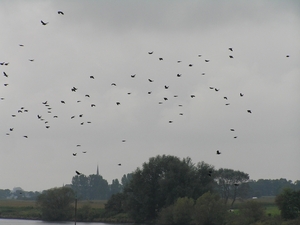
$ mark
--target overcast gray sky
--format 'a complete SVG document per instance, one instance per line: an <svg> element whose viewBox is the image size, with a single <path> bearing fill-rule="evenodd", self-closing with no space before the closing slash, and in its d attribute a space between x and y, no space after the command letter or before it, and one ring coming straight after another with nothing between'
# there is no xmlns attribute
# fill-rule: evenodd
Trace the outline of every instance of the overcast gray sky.
<svg viewBox="0 0 300 225"><path fill-rule="evenodd" d="M0 62L9 65L0 65L0 166L1 174L0 189L18 187L28 190L39 191L69 183L77 170L86 175L94 174L98 163L101 175L110 182L114 179L131 172L155 155L168 154L182 157L190 157L194 163L203 161L218 168L228 168L248 173L251 179L271 179L286 178L294 181L300 179L300 77L300 1L267 1L263 0L245 1L94 1L73 0L69 1L1 0L0 5L1 30L0 35ZM49 23L42 26L41 20ZM70 91L73 87L77 88L76 92ZM222 155L215 154L218 149ZM65 15L58 14L60 9Z"/></svg>

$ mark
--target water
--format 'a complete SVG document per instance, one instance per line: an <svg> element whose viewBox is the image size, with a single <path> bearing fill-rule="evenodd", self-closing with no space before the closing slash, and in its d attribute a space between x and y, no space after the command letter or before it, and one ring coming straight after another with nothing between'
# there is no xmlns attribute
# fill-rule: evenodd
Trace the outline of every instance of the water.
<svg viewBox="0 0 300 225"><path fill-rule="evenodd" d="M73 222L46 222L38 220L30 220L6 219L0 219L0 225L72 225L75 223ZM125 224L109 223L91 223L77 222L76 225L123 225Z"/></svg>

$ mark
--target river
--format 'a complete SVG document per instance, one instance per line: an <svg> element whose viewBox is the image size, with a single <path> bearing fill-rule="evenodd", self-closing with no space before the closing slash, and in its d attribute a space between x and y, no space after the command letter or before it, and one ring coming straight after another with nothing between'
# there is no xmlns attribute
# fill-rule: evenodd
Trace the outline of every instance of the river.
<svg viewBox="0 0 300 225"><path fill-rule="evenodd" d="M38 220L34 220L10 219L0 219L0 225L72 225L75 223L73 222L46 222ZM123 225L125 224L111 223L91 223L77 222L76 225Z"/></svg>

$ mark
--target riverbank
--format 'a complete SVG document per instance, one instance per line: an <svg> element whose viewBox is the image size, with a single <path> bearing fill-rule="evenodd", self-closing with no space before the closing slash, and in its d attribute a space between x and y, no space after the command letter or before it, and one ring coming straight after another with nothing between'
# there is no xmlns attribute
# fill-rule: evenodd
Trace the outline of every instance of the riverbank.
<svg viewBox="0 0 300 225"><path fill-rule="evenodd" d="M133 221L128 218L127 214L119 214L115 216L111 217L106 217L105 213L104 208L106 201L78 201L77 219L75 219L79 222L92 222L115 223L132 223ZM7 219L14 219L35 220L41 220L41 212L35 201L23 200L0 200L0 218ZM74 217L70 220L74 221Z"/></svg>

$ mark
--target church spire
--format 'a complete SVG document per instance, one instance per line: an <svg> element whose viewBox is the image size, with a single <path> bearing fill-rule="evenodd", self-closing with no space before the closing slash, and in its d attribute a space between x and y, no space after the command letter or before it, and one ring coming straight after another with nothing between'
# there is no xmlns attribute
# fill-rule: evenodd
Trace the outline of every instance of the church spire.
<svg viewBox="0 0 300 225"><path fill-rule="evenodd" d="M99 168L97 163L97 170L96 175L100 176L99 175Z"/></svg>

